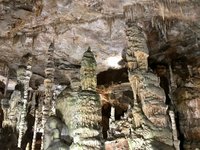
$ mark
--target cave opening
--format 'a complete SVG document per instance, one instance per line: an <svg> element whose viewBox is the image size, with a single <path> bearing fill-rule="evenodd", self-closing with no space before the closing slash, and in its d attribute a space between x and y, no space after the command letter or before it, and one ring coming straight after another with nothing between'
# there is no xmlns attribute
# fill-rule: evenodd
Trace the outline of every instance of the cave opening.
<svg viewBox="0 0 200 150"><path fill-rule="evenodd" d="M112 86L115 85L129 82L128 77L128 73L127 68L115 69L113 69L109 68L108 70L101 72L97 75L97 84L99 89L103 88L102 96L103 96L105 101L107 101L102 104L101 112L102 110L102 130L103 138L105 139L109 138L108 137L107 131L109 130L109 120L111 116L111 107L114 107L115 109L115 120L120 120L120 119L124 114L127 110L127 109L122 108L116 100L119 100L125 97L127 100L127 96L131 96L132 91L123 91L123 92L120 99L119 95L120 94L115 91L113 91ZM112 102L109 101L111 98Z"/></svg>
<svg viewBox="0 0 200 150"><path fill-rule="evenodd" d="M98 74L97 75L97 85L101 85L108 86L112 84L118 84L122 83L129 82L128 77L128 73L127 68L123 68L119 69L109 69L105 71L101 72Z"/></svg>

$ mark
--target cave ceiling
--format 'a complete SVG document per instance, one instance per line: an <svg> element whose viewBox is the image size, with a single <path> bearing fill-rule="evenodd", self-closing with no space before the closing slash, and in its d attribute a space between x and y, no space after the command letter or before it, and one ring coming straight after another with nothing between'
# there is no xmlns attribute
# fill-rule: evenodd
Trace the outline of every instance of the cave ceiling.
<svg viewBox="0 0 200 150"><path fill-rule="evenodd" d="M98 68L97 72L99 73L110 68L107 60L111 57L118 57L120 62L123 49L125 49L127 45L125 31L125 20L126 16L132 19L145 33L149 51L149 65L160 62L167 64L179 63L183 66L190 65L194 68L200 67L200 49L199 51L200 43L200 0L80 0L4 0L0 0L0 60L7 63L11 72L10 79L16 80L16 70L20 64L21 57L29 52L34 56L33 63L33 78L37 79L44 78L44 72L46 53L49 47L50 43L54 42L55 50L55 60L56 70L55 79L57 83L68 84L68 76L76 76L77 71L80 67L80 61L85 50L90 46L96 57ZM122 64L121 68L125 67Z"/></svg>

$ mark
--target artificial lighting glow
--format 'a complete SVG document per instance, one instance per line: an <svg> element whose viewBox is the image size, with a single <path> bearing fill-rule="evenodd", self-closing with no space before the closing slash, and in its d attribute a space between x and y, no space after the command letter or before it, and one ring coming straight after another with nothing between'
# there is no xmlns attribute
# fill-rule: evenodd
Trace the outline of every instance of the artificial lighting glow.
<svg viewBox="0 0 200 150"><path fill-rule="evenodd" d="M120 68L120 65L118 64L121 59L121 57L120 56L116 56L114 57L110 57L107 59L107 63L108 65L109 66L113 68Z"/></svg>

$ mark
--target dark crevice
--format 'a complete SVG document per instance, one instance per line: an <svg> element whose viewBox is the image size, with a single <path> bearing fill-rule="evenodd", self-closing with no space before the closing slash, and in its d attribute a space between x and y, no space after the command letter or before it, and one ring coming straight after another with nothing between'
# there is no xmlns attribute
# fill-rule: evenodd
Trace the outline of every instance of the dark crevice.
<svg viewBox="0 0 200 150"><path fill-rule="evenodd" d="M117 84L126 82L130 82L128 80L128 72L126 68L121 68L123 69L109 69L106 71L100 72L97 76L97 85L101 85L108 86L112 84Z"/></svg>
<svg viewBox="0 0 200 150"><path fill-rule="evenodd" d="M175 120L178 133L178 138L180 141L180 150L183 150L184 149L184 145L183 147L185 140L184 136L181 132L180 127L180 121L179 116L180 118L178 111L176 114L175 112L175 117L176 115Z"/></svg>
<svg viewBox="0 0 200 150"><path fill-rule="evenodd" d="M121 120L121 116L122 118L124 116L124 112L125 113L128 111L121 108L121 107L117 105L116 107L115 105L115 120Z"/></svg>
<svg viewBox="0 0 200 150"><path fill-rule="evenodd" d="M163 89L165 93L166 99L165 103L168 105L169 105L173 104L171 102L171 100L169 96L169 83L167 78L163 76L161 76L160 79L160 87L163 88Z"/></svg>
<svg viewBox="0 0 200 150"><path fill-rule="evenodd" d="M109 129L109 120L111 113L111 104L109 103L105 103L102 107L102 111L101 109L102 113L102 130L103 138L106 139L107 139L107 132Z"/></svg>
<svg viewBox="0 0 200 150"><path fill-rule="evenodd" d="M165 93L166 99L165 104L169 106L169 110L167 111L172 110L176 109L173 107L175 107L170 98L169 93L170 95L170 91L169 87L170 89L169 74L168 65L166 63L160 62L153 62L155 63L151 63L151 68L153 69L154 73L158 74L157 75L160 79L160 87L163 88L163 89ZM176 126L178 134L178 138L180 141L180 148L181 150L183 149L184 137L182 133L180 131L180 127L179 116L178 112L175 112L175 118Z"/></svg>

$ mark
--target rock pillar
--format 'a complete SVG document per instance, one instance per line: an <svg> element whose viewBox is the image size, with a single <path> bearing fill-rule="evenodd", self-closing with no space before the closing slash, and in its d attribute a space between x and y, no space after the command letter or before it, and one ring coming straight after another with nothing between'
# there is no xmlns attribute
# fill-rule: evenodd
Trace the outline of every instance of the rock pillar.
<svg viewBox="0 0 200 150"><path fill-rule="evenodd" d="M160 142L164 143L170 146L173 146L172 134L170 130L171 124L170 126L167 111L167 106L165 103L166 98L165 95L164 90L160 87L159 78L154 74L148 70L148 59L149 53L146 42L145 37L143 33L136 23L130 20L126 22L127 27L126 30L127 40L128 46L126 50L126 59L129 71L129 80L131 84L134 96L134 105L132 109L134 129L134 133L143 135L145 140L149 139L153 139ZM131 147L135 144L130 144ZM134 138L132 141L134 142Z"/></svg>

